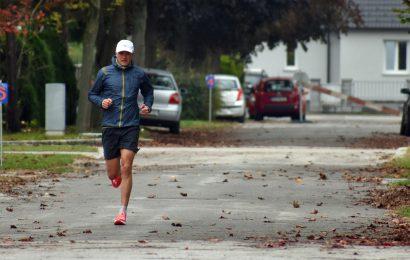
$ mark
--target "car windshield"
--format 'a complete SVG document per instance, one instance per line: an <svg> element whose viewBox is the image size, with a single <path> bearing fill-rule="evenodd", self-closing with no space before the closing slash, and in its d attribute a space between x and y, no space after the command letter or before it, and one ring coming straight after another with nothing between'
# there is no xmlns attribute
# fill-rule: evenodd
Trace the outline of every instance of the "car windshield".
<svg viewBox="0 0 410 260"><path fill-rule="evenodd" d="M167 90L174 90L176 89L173 82L172 78L170 76L154 74L148 74L148 78L149 77L154 89Z"/></svg>
<svg viewBox="0 0 410 260"><path fill-rule="evenodd" d="M215 86L220 89L223 90L231 90L238 89L238 87L236 81L232 79L216 79Z"/></svg>
<svg viewBox="0 0 410 260"><path fill-rule="evenodd" d="M288 91L293 89L293 85L291 81L289 80L272 80L265 83L265 92L270 92L288 90Z"/></svg>

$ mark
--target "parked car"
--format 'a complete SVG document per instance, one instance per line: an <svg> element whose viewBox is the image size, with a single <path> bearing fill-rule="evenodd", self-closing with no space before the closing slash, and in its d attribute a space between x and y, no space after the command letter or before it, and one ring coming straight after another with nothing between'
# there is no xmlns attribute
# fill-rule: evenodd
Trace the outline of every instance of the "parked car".
<svg viewBox="0 0 410 260"><path fill-rule="evenodd" d="M144 69L144 70L150 79L154 89L154 102L151 113L147 115L140 115L140 125L168 127L171 133L180 133L180 120L182 108L182 100L181 93L171 72L155 69ZM143 97L139 94L139 103L143 103Z"/></svg>
<svg viewBox="0 0 410 260"><path fill-rule="evenodd" d="M401 88L401 93L407 95L407 99L404 104L403 107L403 112L401 124L400 133L401 135L410 136L410 116L409 118L410 112L410 89L408 88L403 88L402 90Z"/></svg>
<svg viewBox="0 0 410 260"><path fill-rule="evenodd" d="M246 106L244 94L239 80L236 76L228 75L218 74L214 75L215 81L215 88L218 88L220 90L222 102L222 106L216 113L216 117L230 118L238 119L237 120L242 123L245 121L246 113Z"/></svg>
<svg viewBox="0 0 410 260"><path fill-rule="evenodd" d="M270 77L262 80L252 88L252 92L248 102L248 109L250 117L256 120L263 120L264 116L277 117L284 117L289 116L293 120L299 119L299 98L297 85L293 83L291 78L275 77ZM302 107L303 119L305 119L306 109L306 102L305 95L302 95Z"/></svg>

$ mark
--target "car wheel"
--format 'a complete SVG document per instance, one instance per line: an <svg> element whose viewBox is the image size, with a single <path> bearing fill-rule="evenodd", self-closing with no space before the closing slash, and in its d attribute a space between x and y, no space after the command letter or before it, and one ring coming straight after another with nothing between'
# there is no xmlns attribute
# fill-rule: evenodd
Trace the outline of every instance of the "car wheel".
<svg viewBox="0 0 410 260"><path fill-rule="evenodd" d="M410 136L410 124L409 120L410 108L407 108L406 113L403 115L404 119L404 135L406 136Z"/></svg>
<svg viewBox="0 0 410 260"><path fill-rule="evenodd" d="M400 135L404 135L405 133L406 124L405 123L405 116L403 112L401 123L400 131Z"/></svg>
<svg viewBox="0 0 410 260"><path fill-rule="evenodd" d="M180 132L180 123L178 122L173 125L169 127L169 129L170 133L177 134L181 133Z"/></svg>
<svg viewBox="0 0 410 260"><path fill-rule="evenodd" d="M258 112L257 112L255 116L255 120L258 121L262 121L264 119L264 115Z"/></svg>
<svg viewBox="0 0 410 260"><path fill-rule="evenodd" d="M238 118L238 122L240 123L244 123L246 118L246 113L244 113L244 115Z"/></svg>

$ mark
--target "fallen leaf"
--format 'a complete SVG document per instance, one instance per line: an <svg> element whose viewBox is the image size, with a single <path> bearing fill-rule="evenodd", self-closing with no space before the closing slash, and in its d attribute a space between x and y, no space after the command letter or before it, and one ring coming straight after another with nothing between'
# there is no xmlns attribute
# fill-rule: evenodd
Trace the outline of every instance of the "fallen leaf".
<svg viewBox="0 0 410 260"><path fill-rule="evenodd" d="M319 212L317 211L319 210L315 209L311 212L309 213L312 214L317 214Z"/></svg>
<svg viewBox="0 0 410 260"><path fill-rule="evenodd" d="M10 225L11 230L12 229L16 229L17 227L14 225Z"/></svg>
<svg viewBox="0 0 410 260"><path fill-rule="evenodd" d="M268 184L263 184L265 185L261 185L264 187L268 187Z"/></svg>
<svg viewBox="0 0 410 260"><path fill-rule="evenodd" d="M225 179L221 182L228 182L228 179Z"/></svg>
<svg viewBox="0 0 410 260"><path fill-rule="evenodd" d="M170 178L170 182L178 182L176 178L176 176L171 176Z"/></svg>
<svg viewBox="0 0 410 260"><path fill-rule="evenodd" d="M228 175L230 173L228 172L223 172L223 175Z"/></svg>
<svg viewBox="0 0 410 260"><path fill-rule="evenodd" d="M300 225L296 225L296 228L306 228L306 226Z"/></svg>
<svg viewBox="0 0 410 260"><path fill-rule="evenodd" d="M82 232L85 234L91 234L92 233L91 229L87 229Z"/></svg>
<svg viewBox="0 0 410 260"><path fill-rule="evenodd" d="M249 180L254 178L253 177L251 173L245 173L244 175L244 179L245 178Z"/></svg>
<svg viewBox="0 0 410 260"><path fill-rule="evenodd" d="M323 202L320 202L315 205L319 206L322 206L323 204Z"/></svg>
<svg viewBox="0 0 410 260"><path fill-rule="evenodd" d="M148 241L146 240L138 240L139 243L148 243Z"/></svg>
<svg viewBox="0 0 410 260"><path fill-rule="evenodd" d="M148 186L156 186L158 184L148 184Z"/></svg>
<svg viewBox="0 0 410 260"><path fill-rule="evenodd" d="M164 220L169 220L171 219L167 216L163 215L162 218Z"/></svg>
<svg viewBox="0 0 410 260"><path fill-rule="evenodd" d="M220 239L216 238L209 238L208 241L211 242L216 243L222 241Z"/></svg>
<svg viewBox="0 0 410 260"><path fill-rule="evenodd" d="M295 177L295 182L298 184L302 184L303 182L302 178L301 177L297 177L296 179Z"/></svg>
<svg viewBox="0 0 410 260"><path fill-rule="evenodd" d="M149 233L158 233L158 231L156 230L152 230L154 231L149 231Z"/></svg>
<svg viewBox="0 0 410 260"><path fill-rule="evenodd" d="M173 223L170 225L177 227L182 227L182 224L178 223Z"/></svg>
<svg viewBox="0 0 410 260"><path fill-rule="evenodd" d="M44 210L46 206L47 207L49 205L42 203L40 205L40 209Z"/></svg>
<svg viewBox="0 0 410 260"><path fill-rule="evenodd" d="M295 208L299 208L300 206L299 202L295 200L292 202L293 207Z"/></svg>
<svg viewBox="0 0 410 260"><path fill-rule="evenodd" d="M157 197L156 196L155 194L151 194L146 197L152 199Z"/></svg>
<svg viewBox="0 0 410 260"><path fill-rule="evenodd" d="M177 185L177 188L182 188L182 186Z"/></svg>
<svg viewBox="0 0 410 260"><path fill-rule="evenodd" d="M219 219L225 219L227 218L221 215Z"/></svg>
<svg viewBox="0 0 410 260"><path fill-rule="evenodd" d="M326 180L327 178L326 174L325 174L321 172L319 174L319 179L322 180Z"/></svg>
<svg viewBox="0 0 410 260"><path fill-rule="evenodd" d="M308 218L308 221L312 222L316 221L316 218Z"/></svg>
<svg viewBox="0 0 410 260"><path fill-rule="evenodd" d="M35 239L34 238L30 236L28 237L24 237L18 240L18 241L25 242L31 242Z"/></svg>
<svg viewBox="0 0 410 260"><path fill-rule="evenodd" d="M184 197L188 196L187 195L187 193L181 192L180 195Z"/></svg>
<svg viewBox="0 0 410 260"><path fill-rule="evenodd" d="M9 212L13 212L13 208L9 207L8 207L5 209Z"/></svg>
<svg viewBox="0 0 410 260"><path fill-rule="evenodd" d="M264 200L264 198L262 197L258 197L259 200Z"/></svg>

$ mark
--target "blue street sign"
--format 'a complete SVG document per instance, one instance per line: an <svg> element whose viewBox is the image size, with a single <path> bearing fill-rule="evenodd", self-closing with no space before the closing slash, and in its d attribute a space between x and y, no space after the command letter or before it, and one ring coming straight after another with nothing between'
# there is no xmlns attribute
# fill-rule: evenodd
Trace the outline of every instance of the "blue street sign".
<svg viewBox="0 0 410 260"><path fill-rule="evenodd" d="M215 80L214 75L210 74L211 75L207 75L205 79L206 81L206 83L209 89L210 89L214 88L215 84Z"/></svg>
<svg viewBox="0 0 410 260"><path fill-rule="evenodd" d="M0 103L3 104L7 104L8 100L8 83L6 83L0 82Z"/></svg>

